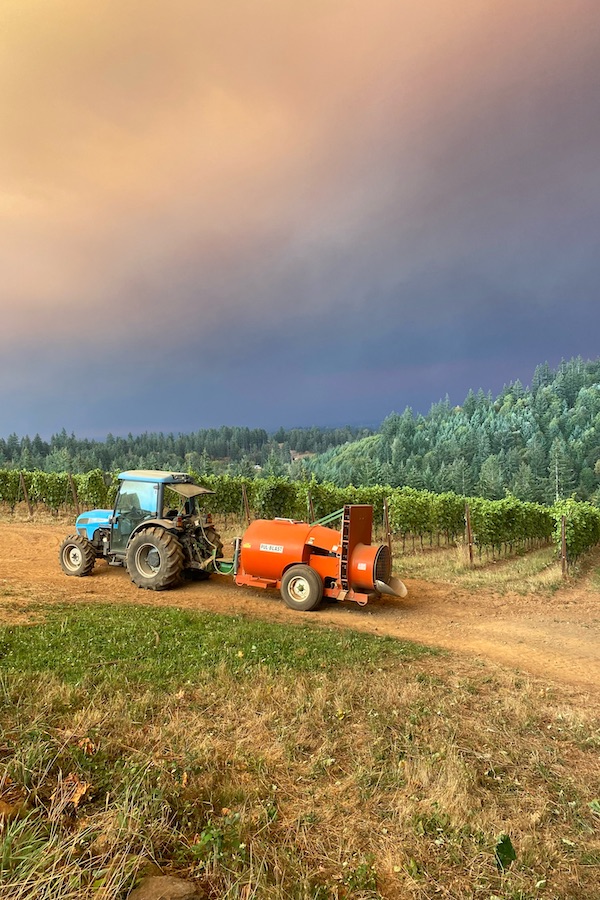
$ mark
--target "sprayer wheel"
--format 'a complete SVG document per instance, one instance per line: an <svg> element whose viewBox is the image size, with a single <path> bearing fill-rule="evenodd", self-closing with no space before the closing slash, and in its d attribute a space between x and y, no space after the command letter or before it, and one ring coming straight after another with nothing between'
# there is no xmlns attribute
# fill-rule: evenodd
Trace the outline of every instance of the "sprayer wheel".
<svg viewBox="0 0 600 900"><path fill-rule="evenodd" d="M320 604L323 594L323 582L319 574L309 566L299 564L291 567L283 574L280 591L282 598L288 607L301 611L312 611Z"/></svg>

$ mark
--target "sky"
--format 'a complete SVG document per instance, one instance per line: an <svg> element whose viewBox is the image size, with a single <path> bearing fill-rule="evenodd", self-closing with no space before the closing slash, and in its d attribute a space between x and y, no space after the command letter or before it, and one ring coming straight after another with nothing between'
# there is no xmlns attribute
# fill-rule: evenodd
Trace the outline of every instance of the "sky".
<svg viewBox="0 0 600 900"><path fill-rule="evenodd" d="M422 413L444 396L459 405L470 388L497 391L514 378L529 383L537 364L600 354L600 17L597 0L131 0L2 0L0 7L0 436L70 431L89 437L152 431L184 432L226 424L268 428L320 425L373 425L408 406Z"/></svg>

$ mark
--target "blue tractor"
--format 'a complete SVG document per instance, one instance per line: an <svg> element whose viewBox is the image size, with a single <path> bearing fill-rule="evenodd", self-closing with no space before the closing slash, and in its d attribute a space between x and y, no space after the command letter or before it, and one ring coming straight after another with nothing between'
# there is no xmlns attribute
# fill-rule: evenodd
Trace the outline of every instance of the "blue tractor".
<svg viewBox="0 0 600 900"><path fill-rule="evenodd" d="M181 473L150 470L134 470L119 473L120 484L113 510L92 510L79 516L75 522L76 532L64 539L59 552L59 561L66 575L82 577L91 574L97 559L106 559L110 565L126 567L132 580L138 587L153 590L164 590L174 587L185 577L202 580L218 569L217 560L221 557L222 544L209 515L202 514L196 507L197 498L212 491L195 483L191 476Z"/></svg>

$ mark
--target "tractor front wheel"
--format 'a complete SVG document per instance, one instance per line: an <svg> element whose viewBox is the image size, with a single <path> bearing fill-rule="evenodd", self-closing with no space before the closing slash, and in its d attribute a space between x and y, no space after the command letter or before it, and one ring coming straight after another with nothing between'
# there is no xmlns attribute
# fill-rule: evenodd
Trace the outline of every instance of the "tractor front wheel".
<svg viewBox="0 0 600 900"><path fill-rule="evenodd" d="M134 535L127 549L126 564L132 582L141 588L158 591L170 589L181 581L183 569L183 549L176 536L159 527L149 527Z"/></svg>
<svg viewBox="0 0 600 900"><path fill-rule="evenodd" d="M282 598L288 607L302 611L310 611L315 609L321 601L323 594L323 582L319 574L309 566L299 564L291 567L283 574L280 591Z"/></svg>
<svg viewBox="0 0 600 900"><path fill-rule="evenodd" d="M96 554L94 547L88 539L77 534L66 537L60 548L59 555L59 559L61 567L64 573L70 576L84 577L90 574L95 564Z"/></svg>

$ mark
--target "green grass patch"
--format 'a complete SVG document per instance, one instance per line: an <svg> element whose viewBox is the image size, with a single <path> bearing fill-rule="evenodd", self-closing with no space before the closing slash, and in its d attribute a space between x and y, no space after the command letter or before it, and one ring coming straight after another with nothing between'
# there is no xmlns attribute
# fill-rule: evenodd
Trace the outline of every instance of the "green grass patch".
<svg viewBox="0 0 600 900"><path fill-rule="evenodd" d="M433 896L584 900L595 895L600 849L598 783L598 720L589 709L572 710L566 697L526 678L396 640L302 624L282 625L169 608L87 605L48 609L44 623L4 628L0 634L0 798L6 811L0 850L1 900L124 900L142 875L150 870L177 874L195 884L201 897L273 900L420 900Z"/></svg>
<svg viewBox="0 0 600 900"><path fill-rule="evenodd" d="M37 673L51 672L70 684L91 679L97 685L106 682L148 683L156 687L167 687L194 681L202 673L222 666L229 672L242 676L262 667L276 671L330 670L345 666L377 667L386 659L412 659L437 651L391 638L303 625L292 627L250 619L176 609L105 605L87 605L49 610L42 624L6 627L0 630L0 670Z"/></svg>

